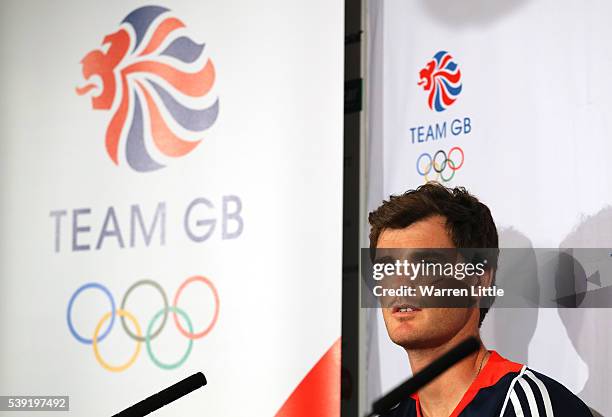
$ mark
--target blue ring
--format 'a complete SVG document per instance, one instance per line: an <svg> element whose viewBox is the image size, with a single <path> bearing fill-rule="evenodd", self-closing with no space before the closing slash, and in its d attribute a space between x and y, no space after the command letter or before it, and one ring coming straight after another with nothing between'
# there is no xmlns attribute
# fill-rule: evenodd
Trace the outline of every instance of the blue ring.
<svg viewBox="0 0 612 417"><path fill-rule="evenodd" d="M431 168L433 165L433 163L431 155L425 152L426 153L423 153L417 158L416 163L416 169L418 173L422 176L424 176L430 173L431 172ZM421 172L419 168L419 163L421 159L424 156L428 156L430 160L430 165L428 170L426 171L428 172Z"/></svg>
<svg viewBox="0 0 612 417"><path fill-rule="evenodd" d="M102 341L110 332L114 323L116 312L115 302L112 295L108 289L101 284L94 282L83 285L77 289L70 299L67 310L67 321L70 332L79 342L86 344L92 344L94 340L85 338L78 334L73 325L71 319L71 313L74 302L77 296L83 291L90 288L97 288L104 292L108 297L110 299L112 311L111 318L108 327L98 339L98 341Z"/></svg>

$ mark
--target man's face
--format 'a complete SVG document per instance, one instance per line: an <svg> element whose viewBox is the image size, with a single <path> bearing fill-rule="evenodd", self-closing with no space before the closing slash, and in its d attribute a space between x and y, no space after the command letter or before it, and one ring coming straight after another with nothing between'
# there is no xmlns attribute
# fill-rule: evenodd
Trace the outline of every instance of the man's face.
<svg viewBox="0 0 612 417"><path fill-rule="evenodd" d="M478 309L460 308L426 308L414 311L402 312L391 307L382 309L387 330L392 341L397 344L407 349L415 349L437 347L452 339L460 330L466 327L470 321L475 321L477 326L478 314ZM403 229L385 229L379 236L377 248L456 248L446 228L446 219L442 216L436 215L416 222Z"/></svg>

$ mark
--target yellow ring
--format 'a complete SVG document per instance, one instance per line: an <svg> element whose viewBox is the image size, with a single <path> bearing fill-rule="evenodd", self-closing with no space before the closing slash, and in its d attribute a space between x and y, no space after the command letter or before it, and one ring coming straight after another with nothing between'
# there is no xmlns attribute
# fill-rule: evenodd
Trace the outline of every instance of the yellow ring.
<svg viewBox="0 0 612 417"><path fill-rule="evenodd" d="M428 172L428 173L424 175L424 179L426 183L430 181L429 177L429 173L435 166L435 168L439 168L441 166L438 164L434 161L433 161L429 163L428 163L426 167L427 167L425 171ZM436 177L434 181L438 181L441 175L442 174L435 169L433 169L436 173Z"/></svg>
<svg viewBox="0 0 612 417"><path fill-rule="evenodd" d="M113 312L107 312L101 319L97 325L93 337L93 347L95 356L100 365L106 370L114 372L121 372L128 368L134 363L138 356L141 348L141 341L137 342L136 350L128 362L122 365L115 366L108 364L101 356L98 347L98 335L105 321L109 319L112 313ZM121 309L117 309L116 312L117 316L127 318L135 325L137 336L141 337L142 333L141 329L135 317L130 313Z"/></svg>

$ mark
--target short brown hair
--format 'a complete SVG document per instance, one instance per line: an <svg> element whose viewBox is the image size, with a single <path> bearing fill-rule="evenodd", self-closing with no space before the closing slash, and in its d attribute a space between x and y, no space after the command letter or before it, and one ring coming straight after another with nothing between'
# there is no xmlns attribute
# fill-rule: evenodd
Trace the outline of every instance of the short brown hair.
<svg viewBox="0 0 612 417"><path fill-rule="evenodd" d="M376 248L381 232L386 229L402 229L418 221L434 215L440 215L446 218L446 226L449 232L451 239L457 248L499 248L498 235L496 227L489 208L463 187L448 188L436 182L428 182L414 190L410 190L400 195L391 195L388 200L383 201L382 205L369 214L368 218L371 228L369 237L371 250ZM489 268L496 268L498 251L494 251L493 259L487 258ZM482 306L480 310L479 327L489 309Z"/></svg>

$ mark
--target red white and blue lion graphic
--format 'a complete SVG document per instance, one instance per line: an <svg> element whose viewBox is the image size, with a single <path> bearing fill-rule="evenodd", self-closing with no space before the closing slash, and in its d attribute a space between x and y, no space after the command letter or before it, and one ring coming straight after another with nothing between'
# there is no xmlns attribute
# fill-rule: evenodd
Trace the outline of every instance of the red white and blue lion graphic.
<svg viewBox="0 0 612 417"><path fill-rule="evenodd" d="M153 171L163 167L171 158L184 156L193 150L201 141L203 132L213 125L217 118L219 110L219 99L210 93L215 80L215 68L203 50L205 45L194 42L187 34L185 24L164 7L154 6L144 6L129 13L121 23L119 30L104 37L101 48L89 52L82 60L82 74L87 82L76 90L79 95L91 94L92 108L99 110L110 110L112 115L105 134L106 151L113 162L118 165L124 160L132 169L141 172Z"/></svg>
<svg viewBox="0 0 612 417"><path fill-rule="evenodd" d="M461 73L451 55L445 51L439 51L434 56L433 60L429 61L425 67L419 73L420 80L417 85L422 86L424 90L429 92L428 99L428 104L431 109L439 112L443 111L455 102L462 89L461 78Z"/></svg>

